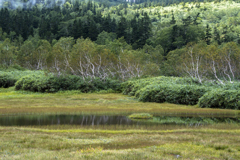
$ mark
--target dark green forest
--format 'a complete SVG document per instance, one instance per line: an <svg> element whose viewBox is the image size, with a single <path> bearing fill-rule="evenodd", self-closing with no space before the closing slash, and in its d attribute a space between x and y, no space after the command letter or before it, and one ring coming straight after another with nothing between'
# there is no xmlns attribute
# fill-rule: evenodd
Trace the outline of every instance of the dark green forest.
<svg viewBox="0 0 240 160"><path fill-rule="evenodd" d="M239 37L240 33L239 22L240 9L238 1L174 1L167 0L163 1L138 1L134 2L110 1L36 1L3 1L1 5L0 16L0 63L2 69L12 67L18 68L21 67L32 70L46 70L59 75L67 74L76 75L85 78L98 78L102 79L111 78L124 81L130 78L137 78L149 76L160 76L158 75L196 78L201 83L203 80L210 79L222 84L226 81L232 82L239 79L240 73L237 68L239 67L240 50L239 45L240 41Z"/></svg>

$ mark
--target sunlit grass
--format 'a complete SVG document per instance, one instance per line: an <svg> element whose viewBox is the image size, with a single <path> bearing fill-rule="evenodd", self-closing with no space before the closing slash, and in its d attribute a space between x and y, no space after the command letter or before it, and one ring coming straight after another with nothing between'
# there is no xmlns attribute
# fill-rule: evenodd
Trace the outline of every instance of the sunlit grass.
<svg viewBox="0 0 240 160"><path fill-rule="evenodd" d="M0 88L0 114L4 115L13 114L17 114L48 113L70 113L93 114L115 114L128 115L132 113L137 113L141 112L146 113L150 113L155 115L172 114L185 114L218 115L232 115L239 114L239 111L235 110L217 109L207 109L199 108L196 106L180 105L165 103L144 103L139 101L133 97L131 97L117 93L100 94L96 93L80 93L76 91L70 91L55 93L37 93L22 91L14 91L14 88L10 88L6 89Z"/></svg>
<svg viewBox="0 0 240 160"><path fill-rule="evenodd" d="M240 159L240 142L239 129L230 131L215 129L187 129L165 130L157 131L159 130L106 130L101 129L97 130L85 129L66 129L63 133L63 130L47 129L19 127L0 127L1 142L0 147L0 158L9 159L57 159L83 159L175 159L178 154L180 159Z"/></svg>
<svg viewBox="0 0 240 160"><path fill-rule="evenodd" d="M228 130L236 131L240 128L240 124L235 124L217 123L219 124L207 125L197 125L199 124L191 125L179 125L175 124L167 125L162 124L160 125L155 124L153 125L98 125L90 126L70 125L46 125L38 126L18 127L24 129L29 128L27 129L32 129L37 128L35 129L52 130L62 130L62 132L74 131L75 132L82 132L80 131L86 132L86 130L92 130L88 132L94 132L97 130L112 130L117 131L122 130L124 134L124 130L132 130L136 131L140 130L140 132L145 131L153 131L155 132L156 130L161 132L163 130L171 130L188 129L192 130L196 129L200 130L201 129L216 129L220 132Z"/></svg>

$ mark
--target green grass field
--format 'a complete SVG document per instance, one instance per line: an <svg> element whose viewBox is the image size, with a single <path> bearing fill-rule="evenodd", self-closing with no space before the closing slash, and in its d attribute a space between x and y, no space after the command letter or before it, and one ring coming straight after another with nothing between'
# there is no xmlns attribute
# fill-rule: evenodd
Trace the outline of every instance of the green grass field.
<svg viewBox="0 0 240 160"><path fill-rule="evenodd" d="M42 113L69 113L102 114L115 114L128 115L133 113L142 112L151 113L155 115L169 114L167 115L178 114L215 115L236 115L240 113L240 111L236 110L219 109L201 108L196 107L198 106L183 105L179 105L167 103L148 103L150 102L143 103L132 97L120 94L114 93L102 94L104 93L88 93L86 94L75 91L69 91L54 93L37 93L22 91L14 91L14 88L3 89L3 87L0 91L0 114L4 115L9 114L19 114Z"/></svg>
<svg viewBox="0 0 240 160"><path fill-rule="evenodd" d="M150 159L229 159L240 159L240 129L238 124L216 124L216 125L196 127L152 126L147 128L126 126L101 126L95 127L87 126L83 127L75 125L32 126L24 127L14 126L8 127L0 126L0 159L83 159ZM185 115L222 116L226 115L231 116L239 115L239 110L233 110L197 108L199 106L194 106L178 105L166 103L142 103L131 97L125 95L113 93L103 94L105 93L91 93L85 94L74 91L70 91L54 93L35 93L23 91L16 91L12 88L5 89L0 88L0 114L5 115L28 114L62 114L60 113L69 114L75 113L88 114L129 115L133 113L149 113L155 115Z"/></svg>

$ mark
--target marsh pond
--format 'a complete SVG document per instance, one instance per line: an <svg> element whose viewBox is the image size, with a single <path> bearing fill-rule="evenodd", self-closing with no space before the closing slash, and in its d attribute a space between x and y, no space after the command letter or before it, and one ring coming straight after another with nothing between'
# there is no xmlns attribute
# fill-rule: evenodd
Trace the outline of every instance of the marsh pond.
<svg viewBox="0 0 240 160"><path fill-rule="evenodd" d="M240 117L234 116L230 117L224 116L211 117L195 116L153 116L152 118L144 120L132 119L127 116L115 115L93 115L71 114L49 114L45 115L44 114L40 115L18 115L4 116L0 116L0 126L33 126L56 125L68 125L91 126L107 125L128 126L140 126L145 127L143 126L160 125L169 125L192 126L196 127L198 126L218 124L240 124Z"/></svg>

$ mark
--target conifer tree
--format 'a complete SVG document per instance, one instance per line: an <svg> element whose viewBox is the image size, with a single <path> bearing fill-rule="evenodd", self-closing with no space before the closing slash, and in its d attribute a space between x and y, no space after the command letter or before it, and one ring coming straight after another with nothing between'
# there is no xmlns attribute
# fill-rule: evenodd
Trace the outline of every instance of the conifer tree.
<svg viewBox="0 0 240 160"><path fill-rule="evenodd" d="M207 45L210 45L211 37L212 37L211 32L211 27L210 29L209 24L207 24L206 29L205 38L205 42L206 40Z"/></svg>
<svg viewBox="0 0 240 160"><path fill-rule="evenodd" d="M219 32L216 27L214 27L213 38L218 44L219 46L221 43L220 36Z"/></svg>
<svg viewBox="0 0 240 160"><path fill-rule="evenodd" d="M172 21L171 19L170 24L175 24L176 22L173 12L172 10Z"/></svg>
<svg viewBox="0 0 240 160"><path fill-rule="evenodd" d="M116 34L117 32L117 36L118 38L125 37L126 39L127 35L126 31L127 27L127 22L126 18L122 16L119 23L118 24Z"/></svg>

